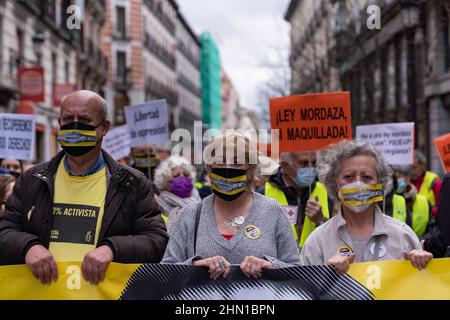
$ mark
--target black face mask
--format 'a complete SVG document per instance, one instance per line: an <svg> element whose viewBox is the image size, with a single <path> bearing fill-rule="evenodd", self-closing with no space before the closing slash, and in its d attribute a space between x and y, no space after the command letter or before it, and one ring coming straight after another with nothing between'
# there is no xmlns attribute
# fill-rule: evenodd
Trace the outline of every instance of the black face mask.
<svg viewBox="0 0 450 320"><path fill-rule="evenodd" d="M246 174L246 170L241 169L227 168L215 168L211 170L210 178L211 180L211 188L215 195L226 201L232 201L240 197L247 189L248 184L248 180Z"/></svg>
<svg viewBox="0 0 450 320"><path fill-rule="evenodd" d="M97 136L96 129L104 122L102 121L99 125L95 126L90 125L77 122L74 122L61 126L58 134L57 139L65 152L70 155L75 157L83 155L95 148L97 144Z"/></svg>

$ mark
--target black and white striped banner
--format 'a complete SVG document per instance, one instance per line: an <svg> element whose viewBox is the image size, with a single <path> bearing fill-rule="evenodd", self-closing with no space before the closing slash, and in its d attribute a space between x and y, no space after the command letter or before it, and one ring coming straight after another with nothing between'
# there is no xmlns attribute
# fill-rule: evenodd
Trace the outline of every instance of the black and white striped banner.
<svg viewBox="0 0 450 320"><path fill-rule="evenodd" d="M278 269L264 270L262 279L247 279L236 265L232 271L226 279L211 280L207 268L182 265L154 264L143 264L133 273L121 295L120 299L125 300L248 300L373 300L374 296L367 288L348 275L337 275L330 266L302 266Z"/></svg>

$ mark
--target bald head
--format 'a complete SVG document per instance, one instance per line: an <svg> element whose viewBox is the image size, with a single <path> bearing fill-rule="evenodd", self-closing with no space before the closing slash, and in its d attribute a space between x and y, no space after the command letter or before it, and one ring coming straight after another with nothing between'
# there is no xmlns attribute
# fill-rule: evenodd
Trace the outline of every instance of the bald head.
<svg viewBox="0 0 450 320"><path fill-rule="evenodd" d="M98 141L101 141L108 131L111 123L107 119L107 105L105 100L100 96L94 92L85 90L79 90L71 93L64 98L61 104L61 109L59 123L61 127L76 122L94 127L97 133L97 137ZM101 144L100 142L97 147L100 151Z"/></svg>
<svg viewBox="0 0 450 320"><path fill-rule="evenodd" d="M63 122L70 122L75 121L84 122L90 122L90 120L97 120L94 122L99 123L105 121L107 117L107 103L101 96L94 92L86 90L79 90L71 93L64 98L61 104L61 109L60 120ZM81 121L77 118L83 119Z"/></svg>

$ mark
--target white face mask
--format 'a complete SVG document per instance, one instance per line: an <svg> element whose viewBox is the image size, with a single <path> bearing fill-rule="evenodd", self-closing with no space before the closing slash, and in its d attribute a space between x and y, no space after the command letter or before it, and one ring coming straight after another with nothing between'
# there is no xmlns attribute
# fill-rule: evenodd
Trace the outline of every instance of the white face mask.
<svg viewBox="0 0 450 320"><path fill-rule="evenodd" d="M383 186L379 184L368 185L360 181L357 181L352 183L342 186L339 191L339 198L343 204L352 211L358 213L364 212L368 207L374 203L383 201Z"/></svg>

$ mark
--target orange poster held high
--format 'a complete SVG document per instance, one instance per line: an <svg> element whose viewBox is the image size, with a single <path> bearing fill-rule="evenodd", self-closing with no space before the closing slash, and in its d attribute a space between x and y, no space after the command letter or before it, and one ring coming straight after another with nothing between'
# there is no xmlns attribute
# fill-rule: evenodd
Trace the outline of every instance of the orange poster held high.
<svg viewBox="0 0 450 320"><path fill-rule="evenodd" d="M279 152L313 151L322 149L333 143L352 138L350 96L350 92L338 92L334 93L311 94L274 98L270 100L270 120L272 129L279 129Z"/></svg>
<svg viewBox="0 0 450 320"><path fill-rule="evenodd" d="M446 134L446 135L438 137L434 139L436 150L437 150L441 160L444 169L446 173L450 172L450 134Z"/></svg>

